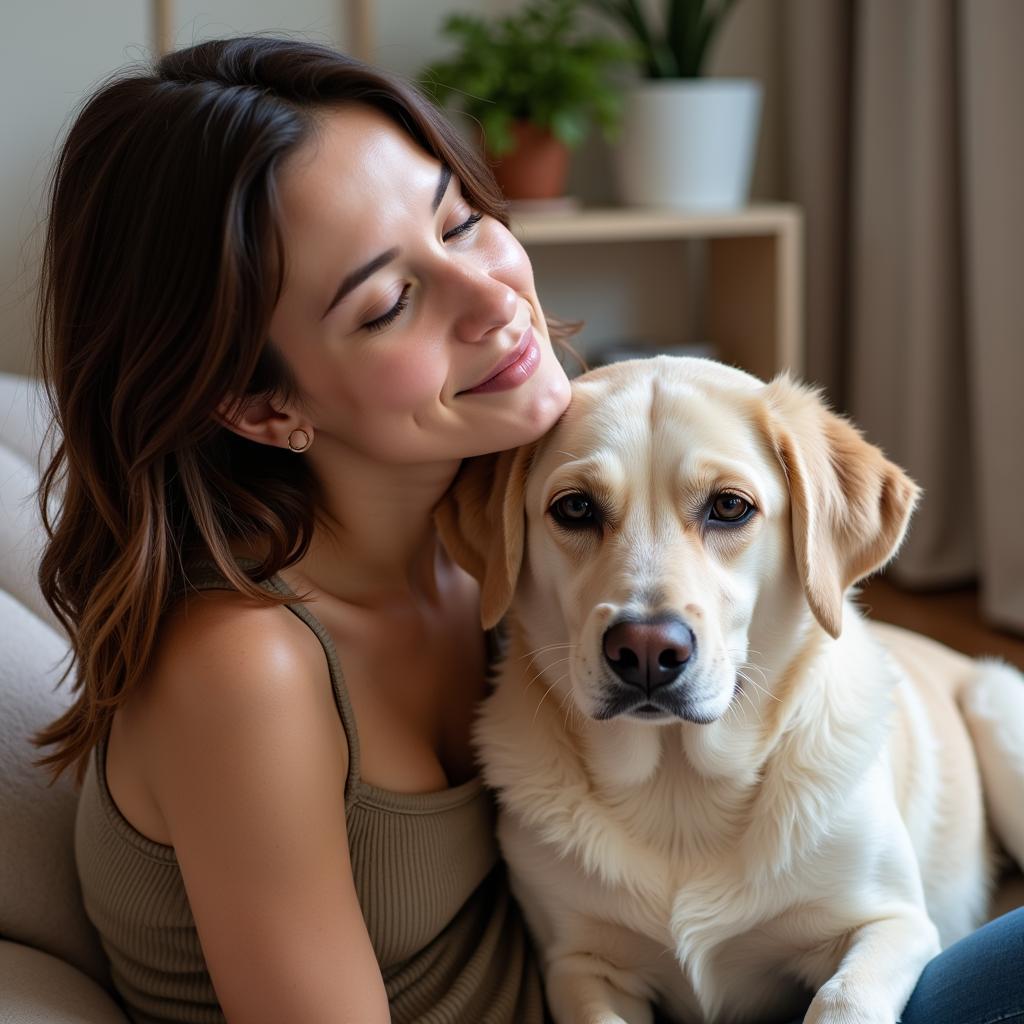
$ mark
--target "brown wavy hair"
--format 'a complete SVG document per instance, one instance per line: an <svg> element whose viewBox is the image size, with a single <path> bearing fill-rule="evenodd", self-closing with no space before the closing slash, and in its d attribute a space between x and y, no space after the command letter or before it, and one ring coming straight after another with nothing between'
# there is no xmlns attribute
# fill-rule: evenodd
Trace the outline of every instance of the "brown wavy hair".
<svg viewBox="0 0 1024 1024"><path fill-rule="evenodd" d="M301 557L310 544L318 500L317 484L304 462L289 452L247 441L219 424L214 413L226 395L302 397L267 334L285 275L277 182L283 160L314 135L325 109L351 103L368 104L384 113L458 177L471 205L507 225L506 205L488 168L425 98L406 82L318 44L262 37L212 40L166 55L151 67L118 72L85 101L53 166L39 305L40 368L53 412L53 456L42 477L38 500L49 538L38 575L45 599L70 636L74 702L64 714L32 738L37 747L56 747L36 762L56 778L70 766L81 782L89 753L147 670L161 617L187 584L187 564L196 556L208 557L238 591L265 602L282 601L256 585ZM249 573L232 559L231 541L263 541L267 556ZM551 320L552 337L562 348L577 325Z"/></svg>

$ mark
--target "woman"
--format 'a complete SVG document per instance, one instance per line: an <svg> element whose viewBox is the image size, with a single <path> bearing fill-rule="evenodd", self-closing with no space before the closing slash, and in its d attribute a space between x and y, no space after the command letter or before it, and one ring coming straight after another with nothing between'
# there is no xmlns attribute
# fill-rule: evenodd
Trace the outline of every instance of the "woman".
<svg viewBox="0 0 1024 1024"><path fill-rule="evenodd" d="M37 741L56 748L42 763L84 776L75 841L84 899L113 965L113 981L134 1021L539 1022L545 1018L538 971L496 854L490 805L475 775L468 736L473 706L484 691L488 649L479 627L477 586L438 545L431 513L466 457L516 446L542 436L567 406L570 388L551 346L567 331L543 318L526 255L505 226L502 205L488 173L429 106L403 84L318 46L263 38L207 42L163 58L152 71L115 78L90 99L70 131L55 172L42 297L43 362L63 439L43 482L42 508L63 489L40 581L73 640L78 699Z"/></svg>
<svg viewBox="0 0 1024 1024"><path fill-rule="evenodd" d="M502 205L488 172L414 90L319 46L265 39L233 39L170 54L150 72L117 77L91 98L72 127L55 171L44 288L44 366L64 440L45 479L45 495L63 481L62 510L40 570L45 593L73 637L80 694L71 710L39 737L53 768L86 770L75 844L85 903L110 955L115 983L136 1020L351 1021L435 1021L541 1021L539 976L498 863L490 803L476 776L468 737L473 706L484 691L487 650L479 625L477 585L440 548L430 515L465 457L515 446L544 434L569 403L569 382L556 358L525 253L505 225Z"/></svg>

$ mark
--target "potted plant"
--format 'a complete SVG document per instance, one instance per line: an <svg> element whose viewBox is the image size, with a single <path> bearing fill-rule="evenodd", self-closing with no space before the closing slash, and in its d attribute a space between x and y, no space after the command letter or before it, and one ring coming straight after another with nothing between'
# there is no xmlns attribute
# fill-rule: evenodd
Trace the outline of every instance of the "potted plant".
<svg viewBox="0 0 1024 1024"><path fill-rule="evenodd" d="M511 199L548 199L562 195L568 167L568 151L582 141L595 121L610 138L617 126L622 98L606 77L611 68L630 59L631 47L600 35L583 35L575 24L579 0L530 0L517 12L494 21L463 13L452 14L443 23L443 32L459 44L454 57L430 65L421 72L420 85L439 102L463 111L478 123L485 153L506 196Z"/></svg>
<svg viewBox="0 0 1024 1024"><path fill-rule="evenodd" d="M587 0L588 5L618 23L636 43L643 80L627 94L624 116L624 128L617 153L620 184L626 203L710 209L738 207L747 201L760 116L761 84L749 79L706 79L702 77L709 50L736 0L660 0L661 19L650 17L651 5L637 0Z"/></svg>

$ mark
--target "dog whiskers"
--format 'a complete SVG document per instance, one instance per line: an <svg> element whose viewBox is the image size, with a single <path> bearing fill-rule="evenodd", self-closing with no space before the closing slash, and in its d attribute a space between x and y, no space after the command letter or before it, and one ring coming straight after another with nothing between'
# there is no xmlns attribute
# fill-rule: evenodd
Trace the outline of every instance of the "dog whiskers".
<svg viewBox="0 0 1024 1024"><path fill-rule="evenodd" d="M749 659L745 659L741 664L741 667L750 669L759 673L766 686L768 681L767 673L764 668Z"/></svg>
<svg viewBox="0 0 1024 1024"><path fill-rule="evenodd" d="M763 723L760 709L754 701L751 695L745 691L741 686L739 691L741 696L746 699L757 718L759 723ZM739 677L745 681L753 683L750 679L738 672Z"/></svg>
<svg viewBox="0 0 1024 1024"><path fill-rule="evenodd" d="M550 643L552 644L543 645L521 656L520 660L524 660L541 653L560 648L571 649L580 645L573 643Z"/></svg>
<svg viewBox="0 0 1024 1024"><path fill-rule="evenodd" d="M563 718L563 728L569 729L568 719L574 709L571 703L570 694L563 693L559 695L560 705L564 713ZM564 673L547 687L541 701L538 705L533 720L535 723L537 714L543 701L551 691L555 689L570 673Z"/></svg>
<svg viewBox="0 0 1024 1024"><path fill-rule="evenodd" d="M769 698L777 702L781 703L781 698L774 694L764 687L760 685L750 676L743 672L743 668L737 668L737 674L740 678L749 683L760 693ZM752 667L748 665L743 667Z"/></svg>
<svg viewBox="0 0 1024 1024"><path fill-rule="evenodd" d="M730 724L730 716L739 716L739 702L735 698L736 695L734 693L734 699L731 699L722 718L722 722L725 724ZM742 689L737 692L742 696Z"/></svg>
<svg viewBox="0 0 1024 1024"><path fill-rule="evenodd" d="M764 668L748 658L750 654L759 655L759 652L749 648L745 650L727 648L727 652L731 658L743 658L742 662L736 667L736 673L739 678L748 683L761 694L781 704L781 698L770 692L767 687L768 681L768 675ZM755 672L760 675L762 682L766 685L761 685L748 673Z"/></svg>
<svg viewBox="0 0 1024 1024"><path fill-rule="evenodd" d="M537 717L544 702L552 690L557 686L561 679L565 678L565 674L560 678L546 687L542 696L536 707L534 716L531 722L531 726L535 725Z"/></svg>
<svg viewBox="0 0 1024 1024"><path fill-rule="evenodd" d="M572 701L569 693L560 694L561 707L565 713L563 717L563 726L567 732L572 732L572 728L570 724L570 719L574 719L578 716L581 723L583 722L583 715L578 710ZM559 678L558 682L562 681Z"/></svg>
<svg viewBox="0 0 1024 1024"><path fill-rule="evenodd" d="M553 662L548 666L539 668L535 675L529 679L527 686L532 686L536 681L538 679L548 671L557 665L570 660L571 656L570 655Z"/></svg>
<svg viewBox="0 0 1024 1024"><path fill-rule="evenodd" d="M566 672L554 682L546 686L540 700L537 704L531 725L535 724L541 708L548 695L570 672ZM538 672L528 681L527 686L532 686L547 671L553 668L557 665L570 660L571 654L561 659L544 668L540 668Z"/></svg>

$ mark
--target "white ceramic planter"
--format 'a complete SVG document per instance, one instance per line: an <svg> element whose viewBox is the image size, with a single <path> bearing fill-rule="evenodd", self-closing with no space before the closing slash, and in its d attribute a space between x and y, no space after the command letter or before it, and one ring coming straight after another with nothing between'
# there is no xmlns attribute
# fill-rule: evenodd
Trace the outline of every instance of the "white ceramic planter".
<svg viewBox="0 0 1024 1024"><path fill-rule="evenodd" d="M656 79L637 84L626 98L622 134L615 154L622 198L629 205L657 205L696 209L732 209L747 203L761 111L761 83L744 79Z"/></svg>

